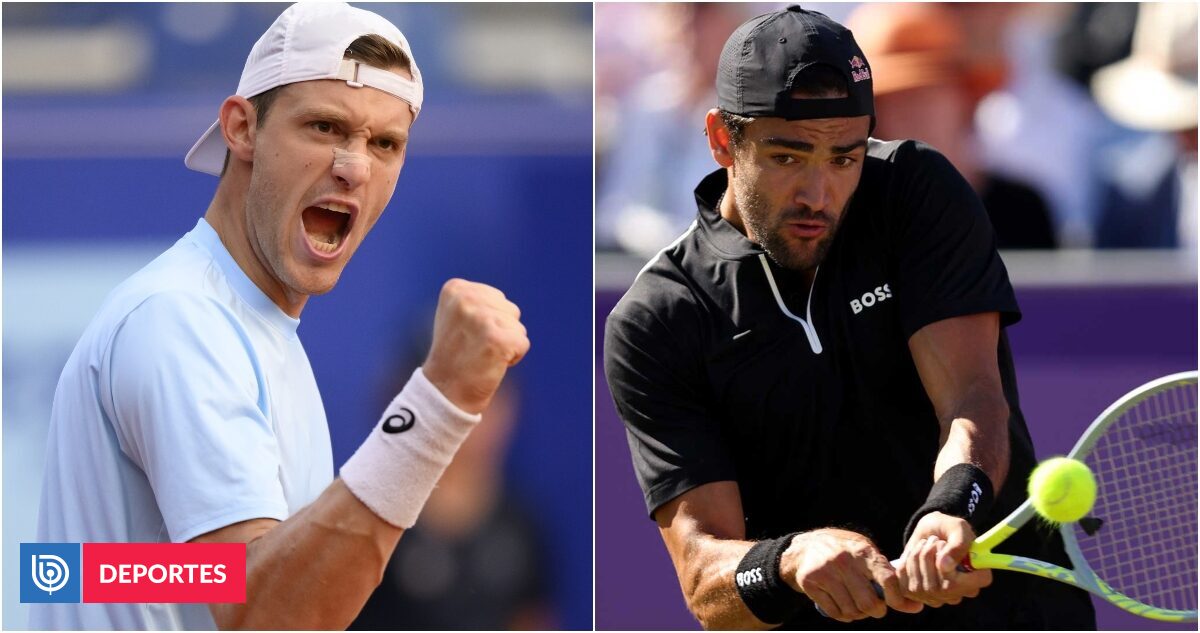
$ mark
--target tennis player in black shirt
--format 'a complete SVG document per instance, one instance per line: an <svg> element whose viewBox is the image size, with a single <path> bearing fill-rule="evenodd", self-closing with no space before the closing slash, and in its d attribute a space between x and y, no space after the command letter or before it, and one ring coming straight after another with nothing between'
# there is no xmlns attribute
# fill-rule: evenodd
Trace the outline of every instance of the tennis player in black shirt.
<svg viewBox="0 0 1200 633"><path fill-rule="evenodd" d="M696 188L698 219L687 232L649 263L606 321L605 368L650 515L658 523L689 607L706 628L893 628L1095 628L1094 614L1086 592L1018 574L956 571L972 540L1018 505L1036 457L1019 406L1012 360L1004 329L1021 317L984 208L968 184L938 152L917 142L873 140L872 69L848 30L821 14L793 7L752 19L734 32L724 47L717 76L718 108L709 112L704 125L717 169ZM1067 564L1058 535L1034 525L1008 540L1008 551Z"/></svg>

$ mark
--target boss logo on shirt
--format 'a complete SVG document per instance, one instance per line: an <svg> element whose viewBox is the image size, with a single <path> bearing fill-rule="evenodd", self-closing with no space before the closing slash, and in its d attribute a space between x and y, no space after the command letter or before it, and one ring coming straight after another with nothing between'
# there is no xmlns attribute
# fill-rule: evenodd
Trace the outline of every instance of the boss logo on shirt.
<svg viewBox="0 0 1200 633"><path fill-rule="evenodd" d="M406 407L400 409L400 413L392 415L386 418L382 426L382 430L387 433L392 434L402 433L412 428L415 423L415 415L411 409Z"/></svg>
<svg viewBox="0 0 1200 633"><path fill-rule="evenodd" d="M852 299L849 304L854 314L861 313L864 309L869 308L892 297L893 296L888 284L885 283L881 286L877 286L874 291L865 293L858 299Z"/></svg>
<svg viewBox="0 0 1200 633"><path fill-rule="evenodd" d="M743 572L737 572L736 577L736 582L739 587L745 587L752 584L765 581L764 580L761 567L757 567Z"/></svg>

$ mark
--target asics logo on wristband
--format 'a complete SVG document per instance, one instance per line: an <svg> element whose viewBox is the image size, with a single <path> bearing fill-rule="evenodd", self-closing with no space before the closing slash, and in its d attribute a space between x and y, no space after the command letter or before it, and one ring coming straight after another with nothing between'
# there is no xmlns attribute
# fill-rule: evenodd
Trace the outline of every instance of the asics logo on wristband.
<svg viewBox="0 0 1200 633"><path fill-rule="evenodd" d="M761 567L757 567L743 572L737 572L736 579L738 586L743 587L756 583L765 581L764 580Z"/></svg>
<svg viewBox="0 0 1200 633"><path fill-rule="evenodd" d="M411 429L415 423L415 415L411 409L405 407L400 409L400 413L387 417L382 426L382 430L387 433L394 434L402 433Z"/></svg>

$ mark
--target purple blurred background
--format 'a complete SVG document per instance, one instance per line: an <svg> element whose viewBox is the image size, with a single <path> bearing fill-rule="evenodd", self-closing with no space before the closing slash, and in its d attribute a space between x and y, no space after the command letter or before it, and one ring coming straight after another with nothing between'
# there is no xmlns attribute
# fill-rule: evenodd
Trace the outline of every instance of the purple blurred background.
<svg viewBox="0 0 1200 633"><path fill-rule="evenodd" d="M1039 458L1066 453L1093 418L1115 399L1144 382L1166 374L1197 368L1197 290L1195 282L1156 286L1040 285L1016 288L1024 319L1008 330L1016 364L1022 406ZM596 540L595 625L602 630L699 629L697 623L687 611L672 566L654 523L646 518L642 496L634 477L622 424L615 412L602 369L603 322L623 292L603 289L596 296ZM1096 599L1098 626L1106 630L1195 630L1195 625L1170 625L1133 616Z"/></svg>

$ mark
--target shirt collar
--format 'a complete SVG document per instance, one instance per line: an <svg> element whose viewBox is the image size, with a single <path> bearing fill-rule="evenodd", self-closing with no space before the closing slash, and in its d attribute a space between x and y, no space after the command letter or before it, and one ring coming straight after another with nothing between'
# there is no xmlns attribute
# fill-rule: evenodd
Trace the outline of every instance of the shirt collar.
<svg viewBox="0 0 1200 633"><path fill-rule="evenodd" d="M726 191L728 183L726 169L718 169L704 178L694 190L700 218L699 225L707 240L715 250L729 259L741 259L764 253L763 249L757 244L751 241L736 228L720 215L719 205L722 197Z"/></svg>
<svg viewBox="0 0 1200 633"><path fill-rule="evenodd" d="M192 240L211 255L236 293L257 313L288 337L295 337L300 321L288 315L265 294L245 273L225 247L217 233L204 218L200 218L195 228L187 234Z"/></svg>

